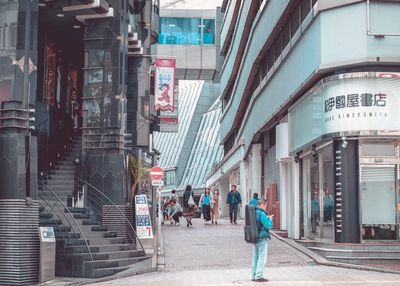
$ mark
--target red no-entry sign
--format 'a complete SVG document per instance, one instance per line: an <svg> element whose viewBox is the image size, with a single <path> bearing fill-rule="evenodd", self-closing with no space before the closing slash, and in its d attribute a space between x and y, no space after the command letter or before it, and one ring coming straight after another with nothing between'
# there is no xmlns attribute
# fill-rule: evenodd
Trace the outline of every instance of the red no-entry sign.
<svg viewBox="0 0 400 286"><path fill-rule="evenodd" d="M157 181L161 180L164 176L164 172L162 168L158 166L155 166L150 169L150 175L152 179L153 180Z"/></svg>

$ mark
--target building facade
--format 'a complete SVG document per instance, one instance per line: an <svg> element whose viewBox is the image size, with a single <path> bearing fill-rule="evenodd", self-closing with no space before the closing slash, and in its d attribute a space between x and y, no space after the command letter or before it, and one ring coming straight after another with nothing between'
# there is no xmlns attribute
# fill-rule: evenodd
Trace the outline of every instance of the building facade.
<svg viewBox="0 0 400 286"><path fill-rule="evenodd" d="M221 136L224 147L224 157L216 171L207 178L210 185L218 181L229 185L239 182L242 195L248 200L253 192L258 192L269 201L270 210L278 216L276 227L288 231L289 236L296 239L307 238L320 241L362 243L370 240L399 241L399 155L400 127L396 112L398 106L400 26L391 24L400 10L399 2L379 1L354 1L303 0L299 1L224 1L222 8L225 14L221 31L221 54L225 57L221 73L221 84L223 111L221 122Z"/></svg>
<svg viewBox="0 0 400 286"><path fill-rule="evenodd" d="M143 154L149 152L150 136L156 121L150 89L151 44L156 43L158 35L158 1L146 0L112 0L108 1L86 0L45 1L39 0L1 0L0 5L0 220L0 252L5 255L0 270L0 280L7 285L31 285L36 283L38 278L38 245L39 207L44 205L39 198L38 180L47 179L58 164L71 164L74 157L81 168L76 175L83 178L98 188L118 205L130 203L129 198L131 178L127 169L126 158L128 154ZM80 143L72 158L64 158L74 141Z"/></svg>

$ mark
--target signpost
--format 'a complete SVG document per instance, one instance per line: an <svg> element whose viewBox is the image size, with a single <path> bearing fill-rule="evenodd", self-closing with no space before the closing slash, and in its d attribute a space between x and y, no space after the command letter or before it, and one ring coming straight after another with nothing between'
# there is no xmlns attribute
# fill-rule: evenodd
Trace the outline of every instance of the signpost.
<svg viewBox="0 0 400 286"><path fill-rule="evenodd" d="M163 182L162 180L164 176L164 172L162 168L158 166L155 166L150 169L150 175L152 179L152 186L157 186L158 188L158 196L159 194L158 203L158 210L159 214L158 223L158 229L162 228L161 227L161 221L162 215L161 206L162 208L161 201L161 187L163 186Z"/></svg>

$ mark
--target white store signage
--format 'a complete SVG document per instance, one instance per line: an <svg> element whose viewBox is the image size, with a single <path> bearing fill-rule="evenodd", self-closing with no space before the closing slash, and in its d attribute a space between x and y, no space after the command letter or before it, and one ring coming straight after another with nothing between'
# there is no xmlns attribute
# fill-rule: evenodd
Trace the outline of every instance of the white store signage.
<svg viewBox="0 0 400 286"><path fill-rule="evenodd" d="M342 79L339 85L336 81L333 85L329 83L324 87L324 104L323 108L324 120L324 134L345 131L380 130L399 130L400 116L400 79L395 80L383 78L353 78L351 79Z"/></svg>
<svg viewBox="0 0 400 286"><path fill-rule="evenodd" d="M392 134L400 132L400 73L394 73L383 76L381 73L373 72L364 73L342 74L326 78L319 82L297 103L289 110L290 150L292 152L299 149L313 141L325 135L343 132L352 132L375 131Z"/></svg>

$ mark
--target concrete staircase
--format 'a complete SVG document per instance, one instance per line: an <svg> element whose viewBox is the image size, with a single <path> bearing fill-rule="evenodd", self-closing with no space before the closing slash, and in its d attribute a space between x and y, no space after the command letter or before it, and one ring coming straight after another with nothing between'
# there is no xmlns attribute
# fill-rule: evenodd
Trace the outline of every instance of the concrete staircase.
<svg viewBox="0 0 400 286"><path fill-rule="evenodd" d="M74 184L74 169L73 160L81 149L81 138L76 138L73 142L71 149L55 167L43 182L52 191L60 198L61 202L55 199L45 186L39 186L40 212L40 226L51 226L55 229L56 241L56 276L97 278L109 276L128 269L134 269L136 264L138 269L151 268L151 261L145 254L143 250L138 250L135 244L129 243L125 237L118 237L116 232L107 231L107 227L97 223L90 209L66 207L68 198L73 194Z"/></svg>
<svg viewBox="0 0 400 286"><path fill-rule="evenodd" d="M373 265L397 263L400 263L400 243L396 242L390 243L380 242L357 244L340 244L310 241L303 241L301 240L297 242L330 261L360 265Z"/></svg>

